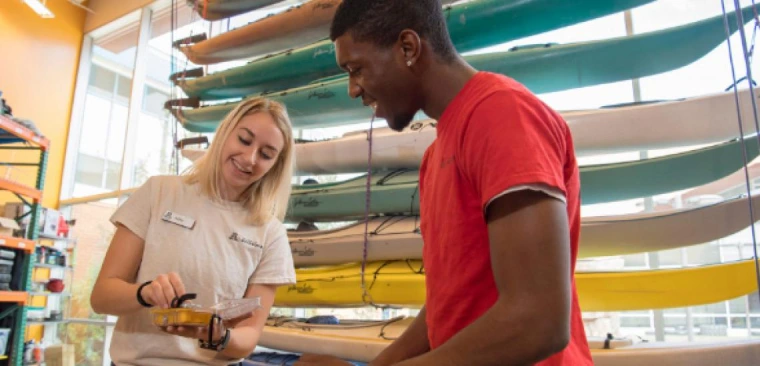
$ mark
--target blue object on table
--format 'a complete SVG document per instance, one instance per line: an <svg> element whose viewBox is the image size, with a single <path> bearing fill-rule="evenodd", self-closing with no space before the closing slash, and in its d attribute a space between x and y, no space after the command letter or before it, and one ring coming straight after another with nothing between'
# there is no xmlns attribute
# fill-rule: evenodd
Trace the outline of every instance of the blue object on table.
<svg viewBox="0 0 760 366"><path fill-rule="evenodd" d="M339 325L339 320L336 316L330 315L321 315L319 316L315 316L307 319L305 323L312 324Z"/></svg>
<svg viewBox="0 0 760 366"><path fill-rule="evenodd" d="M242 363L243 366L268 366L272 365L287 366L292 366L294 362L300 358L300 354L286 353L264 352L257 352L248 356ZM349 361L356 366L366 366L366 363L361 362Z"/></svg>

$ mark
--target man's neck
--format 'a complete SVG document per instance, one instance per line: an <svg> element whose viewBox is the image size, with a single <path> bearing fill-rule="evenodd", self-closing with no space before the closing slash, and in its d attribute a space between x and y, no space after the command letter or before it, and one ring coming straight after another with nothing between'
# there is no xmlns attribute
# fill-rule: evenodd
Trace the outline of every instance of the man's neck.
<svg viewBox="0 0 760 366"><path fill-rule="evenodd" d="M423 110L425 114L434 119L439 119L447 107L456 96L464 87L467 83L477 72L477 71L459 57L456 61L448 64L437 63L429 69L424 77L423 84L423 90L425 97Z"/></svg>

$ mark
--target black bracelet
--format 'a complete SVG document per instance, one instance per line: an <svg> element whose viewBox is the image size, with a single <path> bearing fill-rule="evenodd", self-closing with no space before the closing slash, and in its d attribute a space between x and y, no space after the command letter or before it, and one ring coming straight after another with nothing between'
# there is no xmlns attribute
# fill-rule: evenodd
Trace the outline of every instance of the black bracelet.
<svg viewBox="0 0 760 366"><path fill-rule="evenodd" d="M213 339L214 324L217 319L221 325L222 319L218 315L214 314L211 319L209 325L208 337L206 341L202 340L199 340L199 344L200 348L211 350L219 352L223 351L229 343L231 333L229 328L225 329L225 332L218 342L214 342Z"/></svg>
<svg viewBox="0 0 760 366"><path fill-rule="evenodd" d="M231 333L230 329L228 328L227 328L223 337L220 341L218 346L217 347L217 351L220 352L224 350L228 344L230 339Z"/></svg>
<svg viewBox="0 0 760 366"><path fill-rule="evenodd" d="M142 288L152 283L152 281L147 281L138 287L136 295L138 303L144 307L149 308L153 306L145 301L141 295L141 292Z"/></svg>

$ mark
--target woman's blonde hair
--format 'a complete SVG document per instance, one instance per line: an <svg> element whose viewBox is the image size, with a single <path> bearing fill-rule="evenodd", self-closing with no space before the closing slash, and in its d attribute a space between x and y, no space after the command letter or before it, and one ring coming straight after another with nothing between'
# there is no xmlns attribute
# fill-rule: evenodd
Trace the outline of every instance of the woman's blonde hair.
<svg viewBox="0 0 760 366"><path fill-rule="evenodd" d="M291 192L291 181L295 162L294 151L294 140L291 123L285 107L280 103L264 98L257 97L245 100L238 104L224 119L217 128L215 136L205 154L187 171L185 179L186 183L198 183L202 192L217 201L223 201L220 189L220 183L222 179L221 164L223 146L244 116L259 113L268 113L272 118L284 137L285 143L271 169L260 179L249 186L242 194L241 204L248 210L250 222L257 225L262 225L273 217L283 221L285 217Z"/></svg>

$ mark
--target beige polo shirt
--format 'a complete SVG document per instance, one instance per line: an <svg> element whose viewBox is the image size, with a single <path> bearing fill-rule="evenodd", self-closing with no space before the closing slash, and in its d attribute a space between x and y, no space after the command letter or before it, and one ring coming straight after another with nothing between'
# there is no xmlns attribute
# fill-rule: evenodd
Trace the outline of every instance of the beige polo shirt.
<svg viewBox="0 0 760 366"><path fill-rule="evenodd" d="M249 284L295 284L295 272L285 227L276 218L262 226L253 226L246 223L246 213L240 204L232 202L215 202L201 193L197 184L188 185L178 176L157 176L151 178L130 197L112 216L111 223L121 223L145 241L142 261L137 275L136 284L155 279L157 275L172 272L178 273L187 291L199 295L195 302L204 306L210 306L222 300L242 298ZM216 359L216 352L200 349L197 340L165 334L151 323L149 309L143 309L135 313L119 317L111 340L110 355L116 365L225 365L236 360Z"/></svg>

